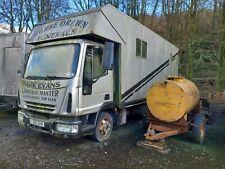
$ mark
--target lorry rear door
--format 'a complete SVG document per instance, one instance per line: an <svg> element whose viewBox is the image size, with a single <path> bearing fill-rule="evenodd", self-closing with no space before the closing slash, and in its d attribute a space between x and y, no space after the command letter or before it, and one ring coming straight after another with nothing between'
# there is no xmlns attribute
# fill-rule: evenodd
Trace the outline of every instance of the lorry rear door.
<svg viewBox="0 0 225 169"><path fill-rule="evenodd" d="M22 64L22 49L20 48L5 48L4 63L3 87L3 95L10 96L16 96L17 94L17 86L19 78L18 70L21 70Z"/></svg>

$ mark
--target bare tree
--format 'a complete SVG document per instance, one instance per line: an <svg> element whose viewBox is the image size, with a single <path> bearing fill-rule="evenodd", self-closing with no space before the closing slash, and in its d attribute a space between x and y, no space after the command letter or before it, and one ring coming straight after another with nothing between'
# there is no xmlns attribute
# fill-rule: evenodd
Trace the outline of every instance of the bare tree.
<svg viewBox="0 0 225 169"><path fill-rule="evenodd" d="M15 32L16 31L15 26L16 22L15 24L16 20L15 6L14 3L15 5L15 0L3 0L1 6L0 14L1 18L1 20L2 20L8 24L10 25L10 30L11 32Z"/></svg>
<svg viewBox="0 0 225 169"><path fill-rule="evenodd" d="M99 1L84 0L72 0L71 3L73 6L74 11L81 11L89 9L92 7L93 3L95 3L96 7L98 5L97 2ZM99 2L101 2L100 0Z"/></svg>
<svg viewBox="0 0 225 169"><path fill-rule="evenodd" d="M0 17L1 21L6 23L10 25L10 31L13 32L17 32L15 31L22 32L25 27L25 31L31 30L34 25L38 22L49 19L53 18L70 13L71 11L69 6L69 2L66 0L3 0L0 4Z"/></svg>
<svg viewBox="0 0 225 169"><path fill-rule="evenodd" d="M225 0L223 0L223 2L221 4L221 22L220 35L221 39L220 40L220 44L218 56L218 64L219 62L218 69L218 77L217 84L217 88L220 92L223 88L224 89L225 68Z"/></svg>

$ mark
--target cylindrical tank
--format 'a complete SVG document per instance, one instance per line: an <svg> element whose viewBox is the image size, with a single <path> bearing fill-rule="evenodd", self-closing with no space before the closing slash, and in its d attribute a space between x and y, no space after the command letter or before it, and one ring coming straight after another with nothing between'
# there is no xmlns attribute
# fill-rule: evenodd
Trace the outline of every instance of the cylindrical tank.
<svg viewBox="0 0 225 169"><path fill-rule="evenodd" d="M153 116L161 121L168 122L175 122L182 118L183 117L188 113L195 108L198 103L200 98L198 89L194 83L180 76L171 77L173 76L166 78L168 79L157 83L150 88L147 94L147 104L150 111Z"/></svg>

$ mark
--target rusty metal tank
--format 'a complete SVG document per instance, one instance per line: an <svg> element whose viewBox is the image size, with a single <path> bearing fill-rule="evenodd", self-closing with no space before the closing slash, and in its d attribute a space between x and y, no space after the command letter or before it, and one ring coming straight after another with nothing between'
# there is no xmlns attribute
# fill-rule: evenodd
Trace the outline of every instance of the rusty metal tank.
<svg viewBox="0 0 225 169"><path fill-rule="evenodd" d="M169 77L165 80L157 83L150 88L147 94L147 104L151 114L156 118L161 121L168 122L175 122L177 121L193 110L199 102L200 98L198 89L194 83L180 76L171 77L173 76Z"/></svg>

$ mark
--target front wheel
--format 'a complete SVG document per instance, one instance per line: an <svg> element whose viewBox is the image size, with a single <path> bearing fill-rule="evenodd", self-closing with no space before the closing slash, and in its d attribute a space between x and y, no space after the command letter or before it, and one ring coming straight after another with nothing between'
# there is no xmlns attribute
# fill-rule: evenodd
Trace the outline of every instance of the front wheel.
<svg viewBox="0 0 225 169"><path fill-rule="evenodd" d="M101 112L101 113L98 118L94 134L93 133L93 138L96 140L100 142L102 142L108 139L110 136L112 132L113 126L113 120L111 115L109 114L111 113L105 112Z"/></svg>
<svg viewBox="0 0 225 169"><path fill-rule="evenodd" d="M204 113L199 113L195 115L193 125L192 133L193 141L194 141L201 144L203 143L205 136L206 124L206 120L205 115L202 114Z"/></svg>

